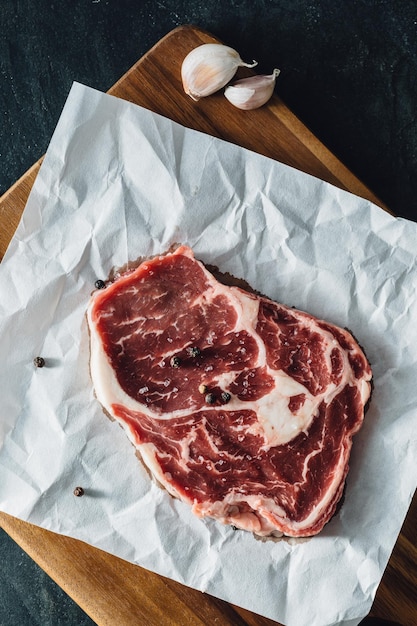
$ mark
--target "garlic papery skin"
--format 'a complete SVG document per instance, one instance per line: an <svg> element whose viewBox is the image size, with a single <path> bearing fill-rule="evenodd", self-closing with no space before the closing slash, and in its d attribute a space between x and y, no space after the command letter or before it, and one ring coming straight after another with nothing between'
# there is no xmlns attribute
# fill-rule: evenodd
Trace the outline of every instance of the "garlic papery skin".
<svg viewBox="0 0 417 626"><path fill-rule="evenodd" d="M184 90L192 99L197 101L202 97L208 96L224 87L234 76L238 67L242 66L249 67L254 67L258 63L254 61L252 64L244 63L237 52L231 47L215 43L203 44L193 49L185 58L182 64L181 71L181 76Z"/></svg>
<svg viewBox="0 0 417 626"><path fill-rule="evenodd" d="M273 93L277 76L280 74L280 70L275 69L271 75L259 75L241 79L226 88L224 94L231 104L240 109L245 110L252 110L260 107L270 99Z"/></svg>

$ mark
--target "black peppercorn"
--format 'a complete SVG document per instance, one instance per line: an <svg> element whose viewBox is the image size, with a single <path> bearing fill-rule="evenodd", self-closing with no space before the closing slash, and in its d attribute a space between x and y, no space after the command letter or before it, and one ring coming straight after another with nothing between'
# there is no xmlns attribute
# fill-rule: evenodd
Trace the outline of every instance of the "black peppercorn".
<svg viewBox="0 0 417 626"><path fill-rule="evenodd" d="M170 361L170 363L171 367L176 368L180 367L181 361L181 359L177 356L173 356Z"/></svg>
<svg viewBox="0 0 417 626"><path fill-rule="evenodd" d="M104 281L100 279L97 279L95 283L95 287L98 289L104 289L105 287L106 286Z"/></svg>
<svg viewBox="0 0 417 626"><path fill-rule="evenodd" d="M74 492L73 492L76 497L80 497L84 495L84 489L82 487L78 486L74 489Z"/></svg>
<svg viewBox="0 0 417 626"><path fill-rule="evenodd" d="M231 395L229 392L223 391L221 394L221 398L222 402L226 404L227 403L231 400Z"/></svg>
<svg viewBox="0 0 417 626"><path fill-rule="evenodd" d="M216 401L216 397L214 393L213 393L210 392L205 395L205 400L207 404L214 404Z"/></svg>
<svg viewBox="0 0 417 626"><path fill-rule="evenodd" d="M35 357L33 362L36 367L41 368L45 366L45 359L42 357L39 356Z"/></svg>

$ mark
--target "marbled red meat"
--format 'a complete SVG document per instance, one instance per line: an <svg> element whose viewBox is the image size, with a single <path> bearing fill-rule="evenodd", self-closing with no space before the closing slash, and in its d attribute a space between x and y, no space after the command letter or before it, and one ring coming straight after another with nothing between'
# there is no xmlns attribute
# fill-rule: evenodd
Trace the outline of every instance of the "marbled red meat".
<svg viewBox="0 0 417 626"><path fill-rule="evenodd" d="M93 294L88 310L91 345L91 373L97 397L107 412L122 424L150 471L171 494L190 504L194 513L263 535L283 533L290 536L316 535L333 515L344 488L353 436L361 426L370 391L371 370L363 352L349 332L305 313L220 282L195 258L191 249L183 246L172 253L151 259Z"/></svg>

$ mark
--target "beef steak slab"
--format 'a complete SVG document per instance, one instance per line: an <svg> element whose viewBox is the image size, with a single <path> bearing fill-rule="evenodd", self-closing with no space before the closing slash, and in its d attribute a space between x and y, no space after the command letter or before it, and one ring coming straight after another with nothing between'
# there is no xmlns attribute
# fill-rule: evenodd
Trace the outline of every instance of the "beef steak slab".
<svg viewBox="0 0 417 626"><path fill-rule="evenodd" d="M87 313L91 342L91 373L96 396L108 414L120 422L151 472L170 494L190 504L195 515L210 517L260 535L310 536L318 533L333 515L344 488L353 436L360 428L370 393L372 372L363 352L349 332L302 312L217 281L186 245L173 252L144 262L136 269L125 273L92 296Z"/></svg>

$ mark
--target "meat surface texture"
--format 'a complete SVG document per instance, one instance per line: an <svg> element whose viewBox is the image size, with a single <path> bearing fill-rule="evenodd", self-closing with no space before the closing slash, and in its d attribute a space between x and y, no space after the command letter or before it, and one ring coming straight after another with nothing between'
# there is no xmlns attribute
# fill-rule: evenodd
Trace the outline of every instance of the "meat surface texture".
<svg viewBox="0 0 417 626"><path fill-rule="evenodd" d="M370 394L372 373L365 355L349 332L302 312L216 280L185 245L173 252L147 261L93 293L87 312L91 342L91 373L96 396L108 414L123 426L147 467L170 494L190 504L195 515L210 517L260 535L312 536L318 533L334 514L344 488L353 436L359 430Z"/></svg>

